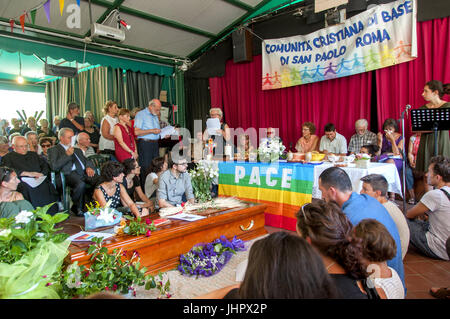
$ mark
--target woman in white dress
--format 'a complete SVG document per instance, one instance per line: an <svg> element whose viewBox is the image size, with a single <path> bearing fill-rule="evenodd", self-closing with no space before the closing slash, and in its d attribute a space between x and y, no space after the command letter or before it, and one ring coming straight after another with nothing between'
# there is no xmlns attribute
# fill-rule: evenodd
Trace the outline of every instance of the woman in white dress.
<svg viewBox="0 0 450 319"><path fill-rule="evenodd" d="M118 122L117 114L119 110L116 101L108 101L103 109L103 113L106 115L102 118L101 123L100 132L101 134L99 142L99 147L100 153L114 156L115 152L114 137L113 133L114 127Z"/></svg>

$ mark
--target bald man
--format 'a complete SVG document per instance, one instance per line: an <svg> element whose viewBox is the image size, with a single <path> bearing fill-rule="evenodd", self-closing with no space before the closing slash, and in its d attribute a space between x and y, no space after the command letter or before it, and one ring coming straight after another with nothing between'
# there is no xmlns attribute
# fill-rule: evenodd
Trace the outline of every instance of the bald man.
<svg viewBox="0 0 450 319"><path fill-rule="evenodd" d="M77 135L77 143L75 147L76 148L80 148L78 149L82 150L84 156L87 157L91 156L96 154L94 149L90 145L90 137L87 133L83 132L82 132Z"/></svg>
<svg viewBox="0 0 450 319"><path fill-rule="evenodd" d="M56 190L47 177L50 172L50 168L46 161L35 152L29 150L29 146L26 138L22 136L15 136L12 141L14 151L7 154L2 158L1 165L14 169L21 182L18 186L17 190L23 194L24 198L30 202L34 208L41 207L51 203L57 202L59 197ZM34 187L27 183L27 178L36 179L46 177L39 185ZM54 214L58 212L58 206L53 204L48 211L49 214Z"/></svg>

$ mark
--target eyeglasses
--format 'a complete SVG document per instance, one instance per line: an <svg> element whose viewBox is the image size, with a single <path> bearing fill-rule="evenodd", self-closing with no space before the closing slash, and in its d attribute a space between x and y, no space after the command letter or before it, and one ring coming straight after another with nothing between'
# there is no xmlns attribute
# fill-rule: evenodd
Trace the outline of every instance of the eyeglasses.
<svg viewBox="0 0 450 319"><path fill-rule="evenodd" d="M305 207L311 204L312 203L305 203L307 204L302 205L301 210L303 217L305 220L305 221L307 220L306 215L304 210L304 206Z"/></svg>
<svg viewBox="0 0 450 319"><path fill-rule="evenodd" d="M44 148L51 147L51 144L42 144L41 147Z"/></svg>

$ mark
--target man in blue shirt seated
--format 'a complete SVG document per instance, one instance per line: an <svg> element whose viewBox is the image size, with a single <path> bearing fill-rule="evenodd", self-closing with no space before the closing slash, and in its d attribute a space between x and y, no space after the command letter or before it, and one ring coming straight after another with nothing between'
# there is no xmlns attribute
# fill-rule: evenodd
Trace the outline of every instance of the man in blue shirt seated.
<svg viewBox="0 0 450 319"><path fill-rule="evenodd" d="M370 218L378 221L384 225L395 240L397 253L395 257L387 262L388 266L396 270L402 281L405 287L404 276L404 269L402 260L401 245L400 238L396 224L382 204L381 204L374 198L365 194L359 194L352 191L352 184L350 178L344 170L338 167L330 167L322 172L319 178L319 188L322 193L322 198L326 201L335 201L341 208L353 225L356 226L361 220Z"/></svg>
<svg viewBox="0 0 450 319"><path fill-rule="evenodd" d="M157 192L158 203L160 208L171 207L179 205L183 202L187 201L194 204L195 200L193 192L193 188L191 182L191 178L187 170L187 160L180 156L177 158L169 158L169 169L164 172L159 179L159 186Z"/></svg>

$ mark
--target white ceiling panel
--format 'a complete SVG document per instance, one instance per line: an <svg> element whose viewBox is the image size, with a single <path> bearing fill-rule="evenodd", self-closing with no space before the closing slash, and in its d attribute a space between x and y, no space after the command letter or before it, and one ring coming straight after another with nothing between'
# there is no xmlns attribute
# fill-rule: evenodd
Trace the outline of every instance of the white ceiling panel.
<svg viewBox="0 0 450 319"><path fill-rule="evenodd" d="M244 10L221 0L154 0L150 1L132 0L126 0L122 5L126 7L131 7L135 9L189 26L213 33L218 33L247 12Z"/></svg>

